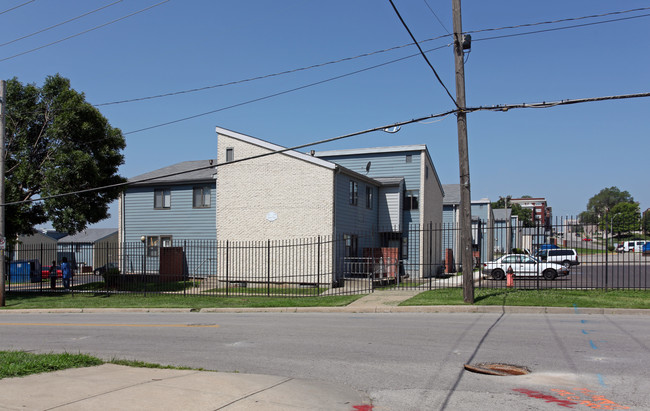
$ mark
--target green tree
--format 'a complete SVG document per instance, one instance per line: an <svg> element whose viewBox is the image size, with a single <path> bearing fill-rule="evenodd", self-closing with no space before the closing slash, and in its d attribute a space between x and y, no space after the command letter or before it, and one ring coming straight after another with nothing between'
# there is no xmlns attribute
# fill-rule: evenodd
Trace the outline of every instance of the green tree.
<svg viewBox="0 0 650 411"><path fill-rule="evenodd" d="M590 199L587 205L587 211L592 213L600 219L606 215L616 204L623 203L632 203L635 201L628 191L622 191L613 185L613 187L605 188L591 198Z"/></svg>
<svg viewBox="0 0 650 411"><path fill-rule="evenodd" d="M30 234L36 225L51 221L54 228L59 231L73 233L83 230L90 224L98 222L108 217L108 205L117 198L122 189L118 187L52 198L47 198L60 194L122 183L126 181L118 172L118 167L124 162L122 151L125 147L125 141L120 130L112 127L99 111L86 101L84 95L72 89L69 80L57 74L47 77L42 87L31 84L21 84L15 77L7 82L5 185L7 203L24 202L19 204L7 206L6 234L9 241L19 234Z"/></svg>
<svg viewBox="0 0 650 411"><path fill-rule="evenodd" d="M618 234L627 233L640 229L640 209L638 203L629 203L625 202L623 203L619 203L612 207L610 214L610 219L612 226L610 230Z"/></svg>

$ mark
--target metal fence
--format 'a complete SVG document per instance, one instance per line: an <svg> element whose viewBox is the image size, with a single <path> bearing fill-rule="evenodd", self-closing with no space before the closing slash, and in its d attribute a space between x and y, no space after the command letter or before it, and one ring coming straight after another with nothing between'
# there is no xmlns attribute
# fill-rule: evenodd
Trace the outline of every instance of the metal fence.
<svg viewBox="0 0 650 411"><path fill-rule="evenodd" d="M462 286L462 270L465 265L459 258L459 228L451 225L436 226L430 225L411 227L395 243L394 236L379 232L353 235L327 236L283 241L271 240L251 242L177 241L165 247L148 247L145 243L103 244L16 245L8 254L6 289L13 292L64 292L60 266L63 257L72 265L74 273L70 291L85 293L159 293L214 296L272 296L297 297L369 293L378 288L430 290ZM514 287L525 289L563 288L570 289L650 289L649 255L643 253L641 247L625 252L615 252L614 245L628 238L618 238L604 232L576 232L574 225L563 223L554 226L536 227L475 225L473 232L473 260L467 266L472 267L476 288L505 288L508 283L492 271L496 265L488 263L513 252L522 253L529 252L536 260L534 268L527 267L534 275L524 275L522 266L515 266ZM549 279L543 275L549 256L535 255L541 249L551 247L575 249L579 264L570 266L568 275Z"/></svg>

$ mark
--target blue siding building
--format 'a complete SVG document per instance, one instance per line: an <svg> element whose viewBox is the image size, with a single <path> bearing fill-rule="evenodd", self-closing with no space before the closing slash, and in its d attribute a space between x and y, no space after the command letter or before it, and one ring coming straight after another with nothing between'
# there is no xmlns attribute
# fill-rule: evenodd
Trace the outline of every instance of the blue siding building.
<svg viewBox="0 0 650 411"><path fill-rule="evenodd" d="M133 244L142 243L146 250L147 261L143 263L151 270L157 270L159 261L159 248L170 247L185 240L216 240L216 214L215 209L216 195L214 160L200 160L183 162L134 177L129 180L129 186L120 199L119 237L120 243ZM138 266L142 263L138 257L122 256L124 267ZM134 258L138 261L128 261Z"/></svg>
<svg viewBox="0 0 650 411"><path fill-rule="evenodd" d="M392 186L383 187L379 198L401 201L401 205L396 206L402 211L398 221L382 218L377 221L377 229L380 235L381 247L399 248L400 259L404 262L404 267L406 274L417 277L425 277L438 274L441 269L441 241L439 228L442 222L442 207L443 189L428 151L426 145L400 146L339 150L316 152L315 156L332 162L366 176L381 181L392 182ZM394 195L387 195L391 191Z"/></svg>

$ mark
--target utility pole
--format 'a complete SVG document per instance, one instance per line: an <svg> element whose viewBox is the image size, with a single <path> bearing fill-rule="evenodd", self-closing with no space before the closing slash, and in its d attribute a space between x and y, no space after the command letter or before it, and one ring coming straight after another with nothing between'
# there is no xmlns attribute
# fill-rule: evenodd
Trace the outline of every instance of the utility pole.
<svg viewBox="0 0 650 411"><path fill-rule="evenodd" d="M6 101L6 84L5 80L0 80L0 241L2 245L0 249L0 307L5 307L5 281L6 271L5 250L6 246L5 229L5 142L5 123Z"/></svg>
<svg viewBox="0 0 650 411"><path fill-rule="evenodd" d="M467 131L465 90L464 67L464 48L465 38L462 33L461 0L452 0L453 6L453 21L456 91L456 102L460 110L457 114L458 144L460 181L460 217L461 255L463 278L463 290L464 302L474 304L473 263L471 217L471 197Z"/></svg>

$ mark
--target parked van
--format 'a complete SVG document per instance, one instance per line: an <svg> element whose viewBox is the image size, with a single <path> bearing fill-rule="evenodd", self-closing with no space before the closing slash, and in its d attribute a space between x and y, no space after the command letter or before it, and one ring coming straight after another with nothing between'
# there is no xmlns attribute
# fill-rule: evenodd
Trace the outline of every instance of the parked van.
<svg viewBox="0 0 650 411"><path fill-rule="evenodd" d="M638 240L634 240L632 241L626 241L621 244L622 246L622 252L642 252L642 249L646 241Z"/></svg>
<svg viewBox="0 0 650 411"><path fill-rule="evenodd" d="M542 259L548 262L552 262L561 264L567 267L580 264L578 258L577 252L573 249L550 249L545 251L545 257L542 257Z"/></svg>

